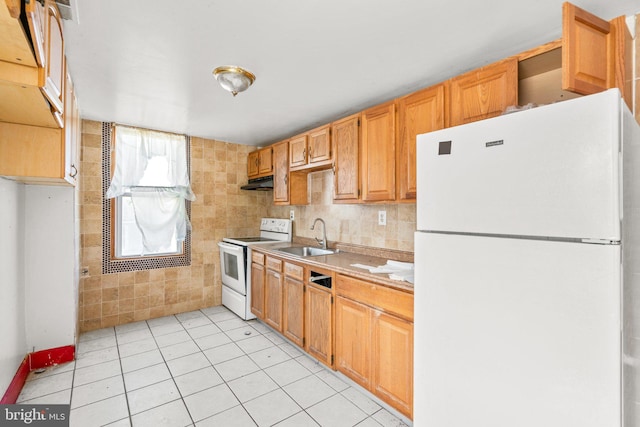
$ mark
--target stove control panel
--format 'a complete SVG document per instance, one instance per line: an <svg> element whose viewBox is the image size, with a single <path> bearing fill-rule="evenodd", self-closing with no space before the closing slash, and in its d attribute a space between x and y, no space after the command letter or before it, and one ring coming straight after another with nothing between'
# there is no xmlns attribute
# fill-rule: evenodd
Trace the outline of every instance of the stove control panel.
<svg viewBox="0 0 640 427"><path fill-rule="evenodd" d="M271 218L262 218L261 223L260 230L265 231L281 233L287 233L287 234L291 233L291 220L287 219Z"/></svg>

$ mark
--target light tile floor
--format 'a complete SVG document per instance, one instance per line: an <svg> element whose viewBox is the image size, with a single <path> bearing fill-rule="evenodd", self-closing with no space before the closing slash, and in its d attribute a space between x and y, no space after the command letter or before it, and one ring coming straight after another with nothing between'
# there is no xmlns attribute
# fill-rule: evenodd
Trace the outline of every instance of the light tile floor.
<svg viewBox="0 0 640 427"><path fill-rule="evenodd" d="M80 427L103 426L196 426L237 427L256 426L303 427L307 426L352 427L406 426L403 422L357 387L353 387L260 322L242 320L223 306L92 331L81 335L74 362L51 367L42 373L31 372L17 403L71 404L70 425Z"/></svg>

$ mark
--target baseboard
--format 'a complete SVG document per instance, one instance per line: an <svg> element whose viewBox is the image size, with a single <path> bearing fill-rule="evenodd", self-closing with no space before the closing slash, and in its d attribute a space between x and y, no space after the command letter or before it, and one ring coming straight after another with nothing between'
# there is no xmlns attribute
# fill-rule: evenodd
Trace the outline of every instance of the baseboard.
<svg viewBox="0 0 640 427"><path fill-rule="evenodd" d="M14 404L16 401L23 387L27 377L30 371L29 365L29 355L26 355L19 367L13 379L9 385L4 395L0 401L0 404Z"/></svg>
<svg viewBox="0 0 640 427"><path fill-rule="evenodd" d="M28 375L30 371L68 362L73 361L75 357L75 346L70 345L51 349L34 352L26 355L13 378L0 402L0 404L14 404L16 401L26 381Z"/></svg>

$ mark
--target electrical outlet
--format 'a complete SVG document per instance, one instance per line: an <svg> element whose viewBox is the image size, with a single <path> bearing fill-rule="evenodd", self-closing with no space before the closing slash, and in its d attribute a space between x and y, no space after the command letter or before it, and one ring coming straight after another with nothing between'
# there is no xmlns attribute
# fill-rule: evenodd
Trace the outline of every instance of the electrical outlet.
<svg viewBox="0 0 640 427"><path fill-rule="evenodd" d="M386 224L386 211L382 210L383 211L378 211L378 225L382 225L385 226Z"/></svg>
<svg viewBox="0 0 640 427"><path fill-rule="evenodd" d="M290 220L293 221L295 216L295 212L294 210L290 210Z"/></svg>

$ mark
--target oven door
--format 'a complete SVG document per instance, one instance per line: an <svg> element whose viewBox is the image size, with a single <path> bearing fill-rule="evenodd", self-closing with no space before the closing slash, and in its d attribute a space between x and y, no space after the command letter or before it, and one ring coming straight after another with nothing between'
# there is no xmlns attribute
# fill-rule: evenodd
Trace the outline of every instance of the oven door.
<svg viewBox="0 0 640 427"><path fill-rule="evenodd" d="M221 264L221 273L222 283L242 295L246 295L246 263L245 259L246 255L246 247L224 242L218 242Z"/></svg>

